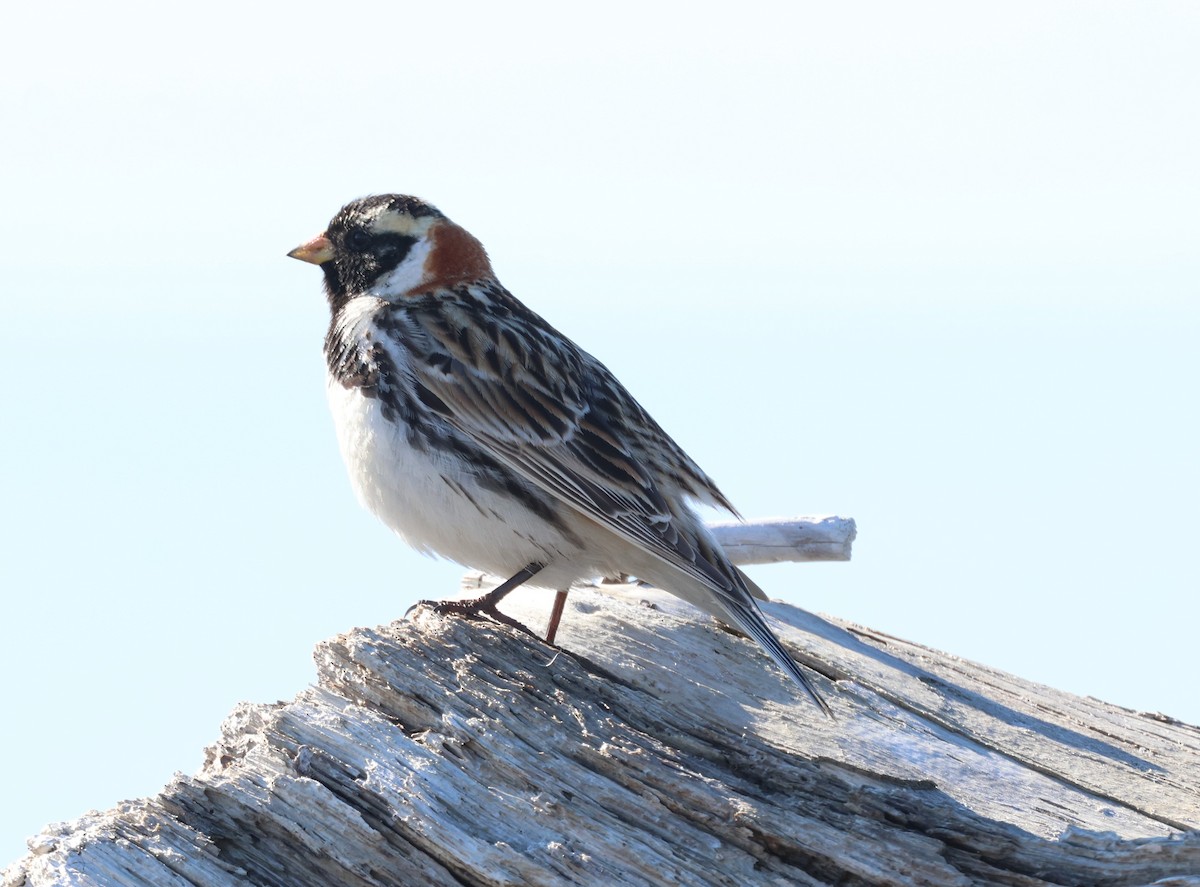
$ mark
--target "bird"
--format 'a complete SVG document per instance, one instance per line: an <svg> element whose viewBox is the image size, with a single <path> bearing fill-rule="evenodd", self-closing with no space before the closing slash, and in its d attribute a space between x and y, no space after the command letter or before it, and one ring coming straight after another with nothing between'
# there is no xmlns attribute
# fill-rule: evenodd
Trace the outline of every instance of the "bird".
<svg viewBox="0 0 1200 887"><path fill-rule="evenodd" d="M695 511L697 504L738 512L710 478L658 424L607 368L501 286L483 243L428 202L403 194L379 194L352 200L336 213L324 231L286 254L320 267L331 315L324 342L328 395L341 453L359 501L414 548L509 580L478 599L438 603L440 613L483 614L514 624L495 607L506 594L522 584L562 591L581 579L630 575L668 591L749 635L827 716L829 705L767 624L755 600L766 595L729 560Z"/></svg>

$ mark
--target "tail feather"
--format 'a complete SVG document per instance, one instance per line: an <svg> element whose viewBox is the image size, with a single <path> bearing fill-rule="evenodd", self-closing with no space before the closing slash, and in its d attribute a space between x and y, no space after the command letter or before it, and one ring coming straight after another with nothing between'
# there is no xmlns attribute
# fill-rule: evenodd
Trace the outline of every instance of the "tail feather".
<svg viewBox="0 0 1200 887"><path fill-rule="evenodd" d="M733 624L756 641L788 676L792 678L799 686L827 716L833 717L831 709L802 669L790 655L768 625L754 599L766 600L767 596L745 573L728 562L714 541L708 557L700 561L711 574L689 572L659 556L654 552L642 551L654 557L637 564L632 572L653 584L665 589L723 621ZM666 564L669 569L664 570L661 564Z"/></svg>
<svg viewBox="0 0 1200 887"><path fill-rule="evenodd" d="M732 621L763 647L780 668L797 683L828 717L833 717L832 711L826 701L816 689L803 671L786 650L767 624L764 618L753 601L749 599L742 605L724 598L722 603Z"/></svg>
<svg viewBox="0 0 1200 887"><path fill-rule="evenodd" d="M733 568L736 572L747 589L753 597L759 600L768 600L768 597L761 587L756 584L745 572L738 567L734 566Z"/></svg>

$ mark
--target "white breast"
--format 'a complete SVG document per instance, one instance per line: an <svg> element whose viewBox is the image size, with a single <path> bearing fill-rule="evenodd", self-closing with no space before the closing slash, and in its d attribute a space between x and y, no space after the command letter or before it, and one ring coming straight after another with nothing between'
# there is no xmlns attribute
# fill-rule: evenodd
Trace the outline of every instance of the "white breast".
<svg viewBox="0 0 1200 887"><path fill-rule="evenodd" d="M563 582L562 571L587 570L578 549L559 532L508 497L479 486L469 468L454 454L439 452L435 446L410 446L408 429L396 419L385 419L380 401L330 378L326 386L340 449L354 489L361 503L415 548L499 575L512 575L531 562L558 563L562 568L542 578ZM377 299L355 299L342 315L342 333L365 338L372 311L380 305ZM390 348L401 373L407 356ZM571 579L586 574L578 571Z"/></svg>

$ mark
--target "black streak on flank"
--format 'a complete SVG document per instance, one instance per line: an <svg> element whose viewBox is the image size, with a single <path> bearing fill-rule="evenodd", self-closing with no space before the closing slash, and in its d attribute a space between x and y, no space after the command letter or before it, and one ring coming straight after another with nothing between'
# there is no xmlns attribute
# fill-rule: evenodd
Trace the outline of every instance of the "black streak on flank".
<svg viewBox="0 0 1200 887"><path fill-rule="evenodd" d="M488 514L470 494L463 485L443 475L442 474L441 478L445 484L451 488L456 493L467 500L483 517L487 518Z"/></svg>
<svg viewBox="0 0 1200 887"><path fill-rule="evenodd" d="M570 511L489 452L487 447L453 426L454 411L431 391L400 371L388 350L377 342L360 343L352 339L349 332L339 328L335 311L325 342L325 353L329 375L346 389L357 389L365 397L378 401L382 417L402 429L409 446L418 451L433 452L458 463L463 471L474 476L476 484L519 505L554 528L571 544L582 548L582 543L565 522ZM448 354L436 352L414 353L413 342L405 342L403 317L420 311L426 321L448 331L449 325L434 303L417 307L409 303L376 312L374 335L392 337L407 345L411 357L425 361L430 368L448 373L462 372L460 362ZM556 430L563 428L563 419L545 404L526 393L522 403L516 400L510 405L532 419L531 409ZM474 357L474 343L469 340L469 329L453 329L459 345ZM518 335L515 340L517 354L529 354L529 343ZM488 348L484 359L492 363L494 351Z"/></svg>
<svg viewBox="0 0 1200 887"><path fill-rule="evenodd" d="M328 371L342 386L348 389L359 388L373 397L378 383L378 370L356 345L338 334L337 326L331 323L325 342L325 352Z"/></svg>

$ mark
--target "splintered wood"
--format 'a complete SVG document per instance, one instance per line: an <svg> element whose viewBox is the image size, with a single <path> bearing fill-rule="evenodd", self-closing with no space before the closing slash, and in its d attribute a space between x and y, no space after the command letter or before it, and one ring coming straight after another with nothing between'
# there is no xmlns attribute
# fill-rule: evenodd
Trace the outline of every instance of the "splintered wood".
<svg viewBox="0 0 1200 887"><path fill-rule="evenodd" d="M354 630L317 647L317 684L286 704L241 706L228 718L200 773L178 777L157 796L47 829L3 876L3 887L115 885L313 885L763 885L1195 885L1200 870L1200 729L1168 719L1076 697L898 639L772 602L763 606L788 648L827 675L816 678L836 717L826 718L804 699L756 646L654 588L607 586L570 592L556 650L509 626L414 611L409 619L382 628ZM504 610L534 629L546 618L552 593L521 590L505 601Z"/></svg>

